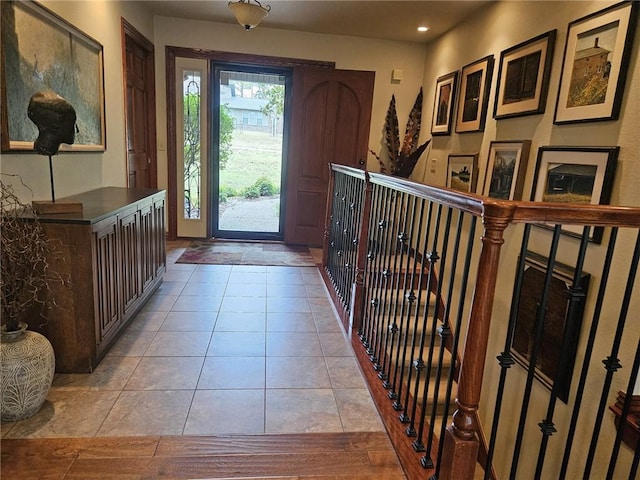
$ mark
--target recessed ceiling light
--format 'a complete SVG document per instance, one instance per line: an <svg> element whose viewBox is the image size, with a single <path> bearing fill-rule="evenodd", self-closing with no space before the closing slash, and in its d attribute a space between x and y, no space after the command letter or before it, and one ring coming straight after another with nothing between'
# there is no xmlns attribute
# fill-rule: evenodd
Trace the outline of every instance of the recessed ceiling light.
<svg viewBox="0 0 640 480"><path fill-rule="evenodd" d="M416 29L421 32L425 32L429 30L429 28L424 26L420 26Z"/></svg>

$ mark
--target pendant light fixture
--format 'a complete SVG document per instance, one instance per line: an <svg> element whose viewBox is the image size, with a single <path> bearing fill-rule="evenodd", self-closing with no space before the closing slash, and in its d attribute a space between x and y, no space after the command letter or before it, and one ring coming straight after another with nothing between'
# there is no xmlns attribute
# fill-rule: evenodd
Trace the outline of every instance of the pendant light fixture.
<svg viewBox="0 0 640 480"><path fill-rule="evenodd" d="M230 1L227 6L232 10L239 24L243 26L247 31L255 27L267 16L271 9L269 5L264 6L257 0L252 3L251 0L240 0L236 1Z"/></svg>

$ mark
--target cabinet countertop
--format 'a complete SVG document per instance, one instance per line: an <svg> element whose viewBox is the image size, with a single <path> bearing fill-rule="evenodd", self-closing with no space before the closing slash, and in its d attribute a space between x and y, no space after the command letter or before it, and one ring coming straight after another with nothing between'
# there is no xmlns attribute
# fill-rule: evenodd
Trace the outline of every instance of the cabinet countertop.
<svg viewBox="0 0 640 480"><path fill-rule="evenodd" d="M38 216L41 223L64 223L93 224L109 216L120 209L165 191L160 189L150 189L115 187L104 187L97 189L55 200L60 203L67 202L77 202L82 203L83 209L82 213L42 214Z"/></svg>

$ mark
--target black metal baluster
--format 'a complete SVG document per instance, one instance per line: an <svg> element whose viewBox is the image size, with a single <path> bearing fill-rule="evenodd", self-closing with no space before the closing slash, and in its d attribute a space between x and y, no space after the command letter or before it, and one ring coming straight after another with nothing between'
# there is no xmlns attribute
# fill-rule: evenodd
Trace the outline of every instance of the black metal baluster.
<svg viewBox="0 0 640 480"><path fill-rule="evenodd" d="M549 437L556 431L553 420L555 407L559 391L559 386L560 382L555 381L553 384L545 418L538 424L542 433L542 437L537 461L535 478L541 478ZM584 230L581 240L572 285L569 292L569 299L568 312L573 311L579 299L585 297L585 292L579 287L587 248L589 240L590 229L587 225ZM563 333L559 358L554 378L559 379L562 370L569 361L570 343L572 339L576 337L575 326L574 322L568 322Z"/></svg>
<svg viewBox="0 0 640 480"><path fill-rule="evenodd" d="M374 367L376 371L381 372L381 356L385 353L381 351L384 340L387 335L387 328L391 314L392 308L392 303L397 302L398 288L400 280L398 262L398 236L397 232L403 228L406 221L407 209L407 204L409 200L408 194L401 193L399 202L396 202L392 214L391 225L388 231L387 244L388 252L386 256L386 264L385 269L387 281L384 292L383 302L384 306L384 316L380 318L378 326L378 332L375 355L376 359ZM390 276L389 272L394 272Z"/></svg>
<svg viewBox="0 0 640 480"><path fill-rule="evenodd" d="M428 309L422 314L422 331L420 337L420 343L417 358L413 361L413 366L416 371L412 405L410 419L410 424L407 428L407 435L412 436L416 436L415 421L418 397L420 386L421 371L425 368L423 357L427 333ZM432 295L431 289L435 278L435 267L440 258L437 252L439 234L443 204L439 204L437 211L432 249L427 255L429 266L429 272L427 276L427 305ZM429 345L428 360L429 369L432 363L432 359L435 337L433 334L436 329L439 300L436 296L434 314L431 323L432 325ZM428 394L428 381L425 381L424 392Z"/></svg>
<svg viewBox="0 0 640 480"><path fill-rule="evenodd" d="M547 266L542 294L535 317L534 328L534 345L529 360L529 365L526 384L515 445L510 474L510 478L517 478L516 475L522 443L533 383L538 354L540 350L544 324L544 320L547 303L553 272L553 268L558 247L561 230L561 225L555 225Z"/></svg>
<svg viewBox="0 0 640 480"><path fill-rule="evenodd" d="M395 355L393 378L392 382L387 381L385 387L390 389L388 396L391 400L396 400L399 394L395 391L398 374L398 370L404 369L404 363L400 363L401 343L403 342L406 344L409 333L409 326L411 315L411 306L416 297L411 293L405 294L405 300L409 306L405 310L405 302L402 303L400 314L400 325L397 327L399 332L397 340L397 347ZM418 219L417 223L418 229L415 235L415 243L416 247L413 258L414 262L411 279L411 285L413 285L415 278L415 273L417 266L417 259L419 254L418 249L418 244L421 237L423 225L425 203L425 199L420 199L420 205ZM389 354L390 362L393 360L393 343L392 348ZM405 292L406 292L406 279L405 281ZM414 237L412 230L412 238ZM418 305L420 300L418 299Z"/></svg>
<svg viewBox="0 0 640 480"><path fill-rule="evenodd" d="M467 237L467 245L461 283L459 290L456 321L452 347L452 362L447 381L447 389L445 397L445 409L443 415L443 421L441 427L437 462L435 466L436 470L430 480L437 480L440 473L441 462L445 435L445 431L447 427L446 419L449 419L449 407L457 365L457 355L459 342L461 338L460 332L462 323L466 294L468 286L471 263L475 238L475 230L477 222L477 217L472 216L470 222L469 233ZM430 445L426 452L425 456L421 459L422 464L425 468L429 468L432 463L427 455L432 451ZM464 214L460 213L457 230L459 237L463 226ZM452 280L450 287L449 299L446 304L450 306L454 282L454 276ZM457 247L453 257L456 262L458 257ZM457 264L455 262L451 270L455 273Z"/></svg>
<svg viewBox="0 0 640 480"><path fill-rule="evenodd" d="M405 367L407 360L406 356L409 346L408 335L403 345L402 364L401 374L398 383L398 399L393 403L393 408L398 411L403 410L399 417L402 423L408 423L410 419L407 414L407 409L409 398L412 375L413 370L410 365L406 367L407 372L405 400L403 405L402 398L402 390L404 386L404 377ZM427 251L431 228L434 202L429 202L426 226L427 224L421 255L423 262L427 255ZM416 334L420 317L417 311L415 312L413 326L413 333L411 336L411 354L412 356L416 346ZM423 286L424 267L420 270L419 281L419 285ZM429 298L427 295L427 303Z"/></svg>
<svg viewBox="0 0 640 480"><path fill-rule="evenodd" d="M407 260L404 271L402 288L395 289L392 293L390 304L391 309L388 321L385 329L386 335L383 349L381 370L378 375L383 382L383 386L388 389L391 385L389 381L389 371L392 354L389 350L389 342L393 347L393 339L398 331L397 319L398 313L398 303L400 303L400 314L401 318L405 309L405 301L400 299L400 290L406 292L407 286L409 256L407 253ZM415 215L417 204L417 196L411 196L411 208L405 218L404 226L409 225L409 231L408 235L403 232L399 233L397 237L400 253L400 263L402 263L402 253L405 248L409 251L409 241L412 239L415 222ZM398 255L394 256L397 260ZM399 277L397 283L399 286Z"/></svg>
<svg viewBox="0 0 640 480"><path fill-rule="evenodd" d="M603 266L599 288L584 356L581 373L576 393L570 424L568 428L568 434L565 446L559 480L564 480L566 476L574 438L584 392L586 386L586 382L602 310L604 299L617 239L618 229L613 227L610 234L606 255L603 262Z"/></svg>
<svg viewBox="0 0 640 480"><path fill-rule="evenodd" d="M491 475L490 467L492 462L498 430L500 415L506 380L507 371L515 362L511 353L511 346L514 338L518 305L517 302L521 294L526 254L528 246L531 228L531 224L525 224L524 229L523 238L520 251L514 288L511 303L511 308L504 348L503 352L496 357L500 365L501 369L496 398L496 404L494 410L492 426L487 455L487 465L485 468L484 480L489 480Z"/></svg>
<svg viewBox="0 0 640 480"><path fill-rule="evenodd" d="M448 207L445 223L445 231L442 242L442 255L440 261L440 267L435 298L434 318L437 319L440 313L440 309L444 307L445 311L442 314L442 323L437 332L441 339L436 366L434 385L434 391L432 395L432 402L428 436L427 440L428 446L427 452L431 450L433 435L433 430L437 414L439 389L442 376L442 368L447 340L451 334L451 330L446 317L449 310L448 303L441 305L442 292L445 276L445 270L449 245L449 239L451 228L453 208ZM428 396L428 386L430 382L432 369L433 368L432 361L435 350L433 348L429 355L429 362L426 370L427 372L424 383L423 398L421 408L421 418L419 422L418 434L416 439L413 443L413 448L417 451L425 451L425 447L422 441L424 430L424 420L426 417L426 408Z"/></svg>

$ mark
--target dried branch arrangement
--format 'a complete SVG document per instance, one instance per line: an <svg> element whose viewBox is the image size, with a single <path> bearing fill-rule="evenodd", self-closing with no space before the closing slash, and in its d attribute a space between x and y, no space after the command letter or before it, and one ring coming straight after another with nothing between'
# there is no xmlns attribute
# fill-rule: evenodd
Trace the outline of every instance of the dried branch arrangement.
<svg viewBox="0 0 640 480"><path fill-rule="evenodd" d="M385 120L385 135L384 142L387 148L389 160L389 166L372 150L369 151L375 156L379 163L382 173L386 173L403 178L408 178L413 171L421 155L430 143L430 139L421 145L417 145L420 132L422 111L423 93L421 88L409 116L403 140L402 147L400 147L400 142L398 122L396 108L395 95L392 96Z"/></svg>
<svg viewBox="0 0 640 480"><path fill-rule="evenodd" d="M47 256L57 250L47 238L36 213L31 206L22 202L15 194L12 186L0 181L0 248L0 284L2 307L2 329L10 332L19 330L20 324L35 305L40 305L42 311L56 302L45 294L52 283L65 283L64 278L51 269Z"/></svg>

